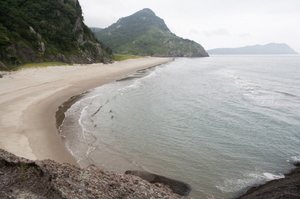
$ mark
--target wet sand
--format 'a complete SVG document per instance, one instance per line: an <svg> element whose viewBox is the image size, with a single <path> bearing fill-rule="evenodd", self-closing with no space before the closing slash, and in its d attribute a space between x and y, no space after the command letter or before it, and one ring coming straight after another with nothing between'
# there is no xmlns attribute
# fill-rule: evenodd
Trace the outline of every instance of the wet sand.
<svg viewBox="0 0 300 199"><path fill-rule="evenodd" d="M0 148L19 156L34 160L52 159L60 163L68 163L78 165L75 159L66 148L61 137L58 133L56 126L56 112L61 104L72 97L88 90L119 79L126 75L142 69L168 62L173 60L173 58L161 58L147 57L149 58L134 59L117 62L110 64L99 64L66 66L57 66L42 68L36 68L21 70L16 72L6 73L3 78L0 78L0 110L1 114L0 121Z"/></svg>

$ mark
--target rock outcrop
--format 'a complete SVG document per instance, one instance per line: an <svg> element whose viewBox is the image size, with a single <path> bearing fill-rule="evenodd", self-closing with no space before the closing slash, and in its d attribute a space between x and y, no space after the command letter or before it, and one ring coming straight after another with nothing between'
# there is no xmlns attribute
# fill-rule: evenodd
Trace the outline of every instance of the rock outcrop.
<svg viewBox="0 0 300 199"><path fill-rule="evenodd" d="M183 196L188 196L191 190L191 189L190 185L184 182L173 179L163 176L148 172L139 170L127 170L125 173L125 174L137 176L151 183L162 183L169 186L171 188L173 192Z"/></svg>
<svg viewBox="0 0 300 199"><path fill-rule="evenodd" d="M273 180L265 183L265 184L254 187L248 190L246 193L236 199L299 199L300 197L300 163L298 163L294 166L298 166L288 174L286 174L284 178Z"/></svg>
<svg viewBox="0 0 300 199"><path fill-rule="evenodd" d="M134 176L116 173L99 168L98 166L92 165L84 169L68 164L60 164L50 160L34 161L18 157L10 153L0 149L0 198L20 198L43 199L47 199L51 198L56 199L64 198L68 199L81 198L100 198L104 199L119 198L170 198L168 199L191 198L189 197L183 197L172 192L172 191L168 186L158 183L152 184L138 177Z"/></svg>

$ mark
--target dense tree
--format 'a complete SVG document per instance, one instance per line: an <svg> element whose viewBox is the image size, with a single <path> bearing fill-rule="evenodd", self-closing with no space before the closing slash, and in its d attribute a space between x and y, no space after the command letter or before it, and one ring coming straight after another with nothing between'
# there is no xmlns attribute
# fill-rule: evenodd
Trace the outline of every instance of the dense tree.
<svg viewBox="0 0 300 199"><path fill-rule="evenodd" d="M67 57L73 54L82 54L86 50L90 51L93 50L97 51L96 47L90 47L94 45L100 45L91 31L83 22L82 11L78 1L70 0L0 0L0 6L1 10L0 15L0 61L13 64L26 62L26 58L13 51L17 51L17 49L26 46L26 49L31 49L39 57L43 57L46 59L51 59L59 53ZM46 51L41 54L41 42L45 47ZM84 45L87 41L90 45ZM97 56L95 52L91 53Z"/></svg>

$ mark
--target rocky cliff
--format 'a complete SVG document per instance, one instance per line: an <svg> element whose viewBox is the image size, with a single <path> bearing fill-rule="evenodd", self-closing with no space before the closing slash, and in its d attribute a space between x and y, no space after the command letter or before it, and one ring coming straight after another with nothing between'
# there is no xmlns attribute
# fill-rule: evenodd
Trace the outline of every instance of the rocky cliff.
<svg viewBox="0 0 300 199"><path fill-rule="evenodd" d="M89 28L84 24L81 7L78 0L53 0L49 1L39 0L30 1L22 0L8 0L4 1L0 1L1 12L0 17L0 61L11 68L17 65L21 65L28 62L38 62L53 61L78 63L109 62L110 60L108 55Z"/></svg>
<svg viewBox="0 0 300 199"><path fill-rule="evenodd" d="M131 175L120 174L102 169L94 165L92 165L85 169L83 169L67 164L60 164L50 160L37 161L33 161L18 157L12 154L0 149L0 198L20 198L43 199L58 199L62 198L66 199L83 198L81 199L91 198L100 199L123 198L163 198L176 199L183 198L192 199L189 197L183 197L173 193L169 187L163 184L158 183L152 184L138 177Z"/></svg>

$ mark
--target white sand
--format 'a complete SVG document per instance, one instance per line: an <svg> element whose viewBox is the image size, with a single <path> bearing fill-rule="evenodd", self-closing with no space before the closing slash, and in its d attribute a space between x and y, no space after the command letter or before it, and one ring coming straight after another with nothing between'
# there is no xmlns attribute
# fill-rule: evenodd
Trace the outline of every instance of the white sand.
<svg viewBox="0 0 300 199"><path fill-rule="evenodd" d="M77 164L75 158L69 153L57 131L56 126L55 114L61 104L73 96L95 87L120 79L124 75L129 74L140 69L149 67L172 61L172 58L150 58L133 59L120 62L116 62L113 64L100 64L67 66L57 66L42 68L25 69L15 72L8 73L2 78L0 78L0 111L1 115L0 120L0 147L19 156L34 160L37 159L51 159L63 163Z"/></svg>

